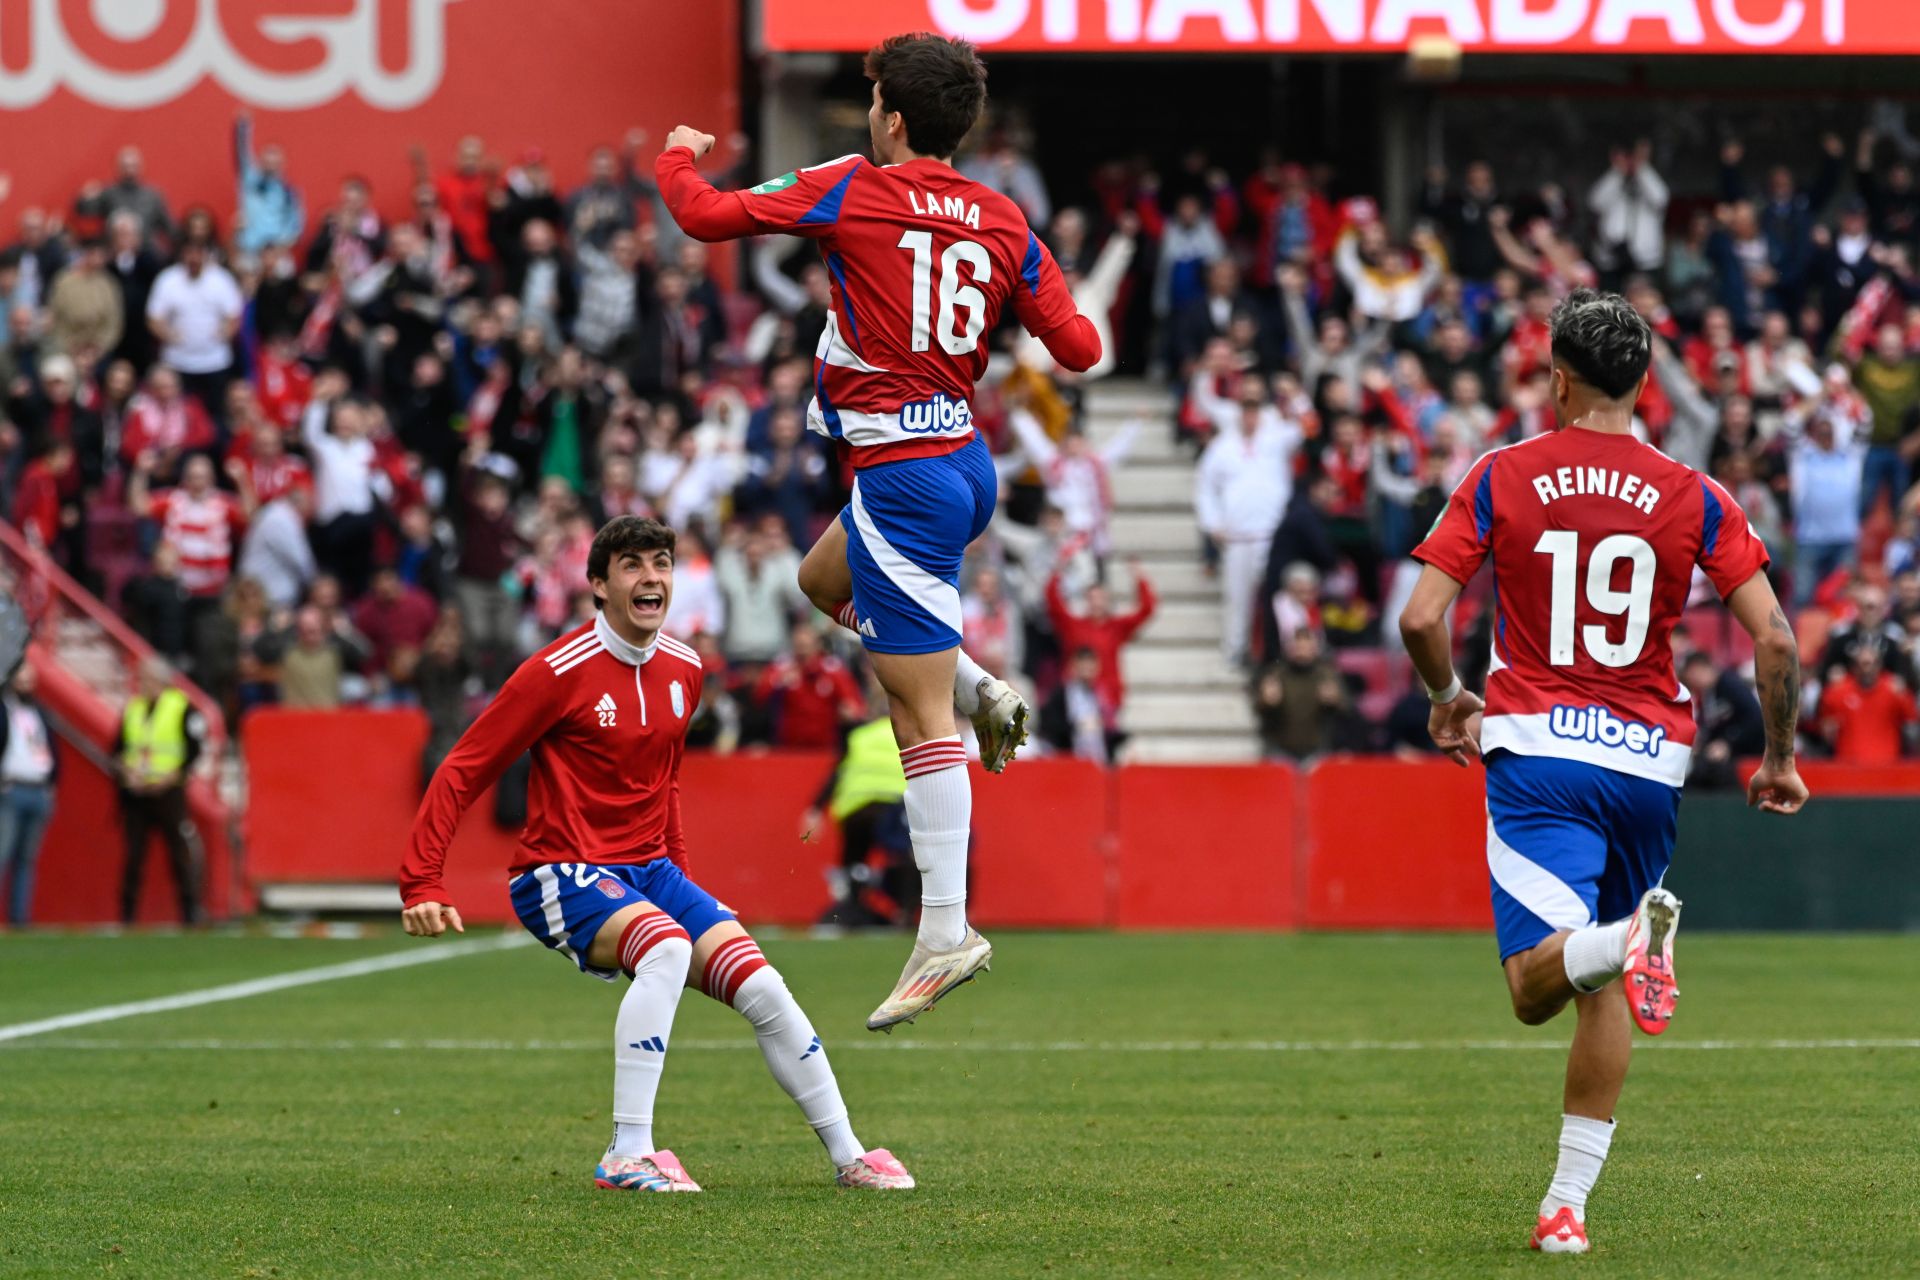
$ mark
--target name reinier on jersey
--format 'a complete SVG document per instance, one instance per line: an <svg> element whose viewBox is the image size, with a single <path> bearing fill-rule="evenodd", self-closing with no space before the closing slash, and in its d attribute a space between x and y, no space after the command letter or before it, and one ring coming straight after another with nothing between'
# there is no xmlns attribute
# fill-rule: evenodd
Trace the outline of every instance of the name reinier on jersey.
<svg viewBox="0 0 1920 1280"><path fill-rule="evenodd" d="M987 340L1009 300L1019 321L1068 369L1088 369L1101 355L1097 332L1077 312L1061 271L1013 201L936 160L920 158L881 167L853 154L784 175L742 192L717 192L696 172L692 151L680 146L663 152L655 164L660 190L677 224L702 241L780 232L819 240L833 299L816 353L810 429L851 445L855 467L955 451L974 435L969 396L988 361Z"/></svg>
<svg viewBox="0 0 1920 1280"><path fill-rule="evenodd" d="M1686 608L1695 564L1703 570L1723 599L1770 564L1767 551L1730 495L1714 481L1629 436L1570 427L1487 453L1470 468L1414 557L1465 584L1488 557L1493 561L1495 618L1481 747L1585 762L1679 787L1687 774L1696 729L1687 691L1676 677L1668 637Z"/></svg>
<svg viewBox="0 0 1920 1280"><path fill-rule="evenodd" d="M415 820L399 880L404 905L447 900L441 873L462 815L522 753L531 750L526 822L509 874L547 863L642 864L665 856L687 870L678 775L686 738L702 689L702 664L691 647L662 633L644 650L624 642L598 614L523 662L459 740L432 778Z"/></svg>

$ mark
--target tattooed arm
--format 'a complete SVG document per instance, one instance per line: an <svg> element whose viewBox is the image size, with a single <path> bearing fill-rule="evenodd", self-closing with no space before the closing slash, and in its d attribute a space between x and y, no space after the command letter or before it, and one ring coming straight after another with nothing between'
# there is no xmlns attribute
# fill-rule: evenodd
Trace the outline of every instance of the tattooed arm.
<svg viewBox="0 0 1920 1280"><path fill-rule="evenodd" d="M1755 682L1765 721L1766 751L1761 765L1748 785L1749 804L1767 812L1790 814L1799 811L1809 794L1798 775L1794 759L1796 726L1801 698L1798 650L1793 631L1764 573L1756 573L1727 597L1727 605L1755 642Z"/></svg>

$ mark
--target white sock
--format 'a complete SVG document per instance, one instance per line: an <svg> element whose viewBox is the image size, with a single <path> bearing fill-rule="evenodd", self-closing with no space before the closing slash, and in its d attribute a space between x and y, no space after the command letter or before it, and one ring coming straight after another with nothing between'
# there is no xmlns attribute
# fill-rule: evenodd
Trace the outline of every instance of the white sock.
<svg viewBox="0 0 1920 1280"><path fill-rule="evenodd" d="M653 1153L652 1125L654 1100L663 1071L667 1046L676 1009L686 981L692 945L676 927L674 936L663 936L650 943L633 968L633 980L620 1005L615 1026L614 1132L608 1155L635 1157Z"/></svg>
<svg viewBox="0 0 1920 1280"><path fill-rule="evenodd" d="M1556 1170L1540 1209L1541 1216L1550 1216L1563 1207L1570 1207L1583 1223L1586 1201L1603 1168L1616 1125L1612 1120L1601 1121L1569 1114L1564 1116Z"/></svg>
<svg viewBox="0 0 1920 1280"><path fill-rule="evenodd" d="M1571 932L1564 945L1563 961L1568 979L1578 991L1591 994L1621 976L1626 962L1626 937L1631 917L1603 926L1591 926Z"/></svg>
<svg viewBox="0 0 1920 1280"><path fill-rule="evenodd" d="M767 966L754 972L739 986L732 1005L752 1025L771 1074L801 1109L804 1117L819 1136L836 1168L852 1163L865 1153L855 1136L825 1050L809 1020L776 970Z"/></svg>
<svg viewBox="0 0 1920 1280"><path fill-rule="evenodd" d="M992 677L989 673L962 649L957 651L954 703L956 709L961 715L971 717L980 710L980 697L979 686L982 681Z"/></svg>
<svg viewBox="0 0 1920 1280"><path fill-rule="evenodd" d="M914 855L922 880L922 911L918 940L938 950L956 947L965 937L966 873L971 814L971 794L964 747L957 736L927 742L900 752L907 779L905 803Z"/></svg>

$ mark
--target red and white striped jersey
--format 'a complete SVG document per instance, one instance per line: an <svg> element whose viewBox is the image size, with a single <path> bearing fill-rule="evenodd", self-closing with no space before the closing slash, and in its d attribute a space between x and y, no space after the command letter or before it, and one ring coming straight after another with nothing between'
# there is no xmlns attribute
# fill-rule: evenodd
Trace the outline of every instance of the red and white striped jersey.
<svg viewBox="0 0 1920 1280"><path fill-rule="evenodd" d="M856 466L953 451L973 437L970 391L987 366L987 340L1009 302L1020 320L1066 367L1082 371L1100 357L1099 336L1077 310L1058 267L1012 200L959 174L951 165L925 157L882 167L853 154L769 180L744 192L717 192L696 173L691 151L676 147L661 154L655 166L668 207L687 234L707 240L780 232L817 239L830 276L833 301L816 354L815 397L808 416L811 429L850 444Z"/></svg>
<svg viewBox="0 0 1920 1280"><path fill-rule="evenodd" d="M1676 677L1668 637L1685 609L1696 563L1724 598L1769 564L1767 551L1728 492L1707 477L1627 435L1570 427L1493 451L1472 465L1415 557L1465 584L1489 556L1495 569L1493 647L1481 748L1572 759L1679 786L1686 776L1696 729L1687 691Z"/></svg>
<svg viewBox="0 0 1920 1280"><path fill-rule="evenodd" d="M173 545L180 555L180 582L195 596L218 595L225 587L231 574L235 539L247 522L236 499L222 490L210 489L198 499L182 487L152 495L147 514L162 525L162 538Z"/></svg>
<svg viewBox="0 0 1920 1280"><path fill-rule="evenodd" d="M623 642L598 614L522 663L436 771L418 812L399 879L405 905L446 900L440 872L461 816L521 753L532 749L527 821L510 875L544 863L639 864L666 857L686 869L680 818L678 774L686 733L702 689L702 664L691 647L662 633L646 650Z"/></svg>

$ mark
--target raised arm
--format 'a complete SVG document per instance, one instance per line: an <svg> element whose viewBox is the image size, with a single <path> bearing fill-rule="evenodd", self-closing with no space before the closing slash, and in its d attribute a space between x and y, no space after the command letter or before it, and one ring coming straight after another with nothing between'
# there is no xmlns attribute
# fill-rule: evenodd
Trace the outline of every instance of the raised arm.
<svg viewBox="0 0 1920 1280"><path fill-rule="evenodd" d="M1798 775L1795 760L1795 740L1801 696L1800 670L1796 637L1764 572L1756 572L1726 598L1727 606L1755 643L1755 682L1763 712L1766 746L1761 765L1748 782L1748 802L1762 811L1789 815L1798 811L1808 799L1808 789Z"/></svg>
<svg viewBox="0 0 1920 1280"><path fill-rule="evenodd" d="M1028 461L1037 467L1045 468L1051 465L1058 456L1058 448L1032 413L1024 407L1015 407L1008 414L1007 421Z"/></svg>
<svg viewBox="0 0 1920 1280"><path fill-rule="evenodd" d="M1025 329L1041 341L1053 358L1063 367L1075 372L1086 372L1101 358L1102 345L1099 333L1088 318L1080 314L1054 258L1030 229L1020 271L1020 279L1014 284L1011 299L1016 315Z"/></svg>
<svg viewBox="0 0 1920 1280"><path fill-rule="evenodd" d="M1690 370L1665 339L1656 335L1653 342L1654 373L1674 412L1663 442L1667 453L1694 469L1705 469L1719 421L1718 411L1701 391Z"/></svg>
<svg viewBox="0 0 1920 1280"><path fill-rule="evenodd" d="M655 171L662 197L675 221L686 234L698 240L713 242L775 232L811 237L825 236L837 225L841 198L863 159L855 154L776 177L744 191L719 191L695 169L697 159L712 150L713 137L681 125L668 136L666 149L656 158Z"/></svg>

